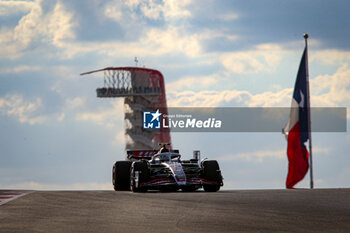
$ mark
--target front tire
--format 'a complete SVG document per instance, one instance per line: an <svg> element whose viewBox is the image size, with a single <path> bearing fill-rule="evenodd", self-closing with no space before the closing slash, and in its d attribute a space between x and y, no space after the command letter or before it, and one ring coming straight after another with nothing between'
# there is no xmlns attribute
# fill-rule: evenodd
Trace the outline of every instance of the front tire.
<svg viewBox="0 0 350 233"><path fill-rule="evenodd" d="M207 160L209 161L204 161L202 165L203 169L203 178L209 181L212 181L216 183L217 184L207 184L203 185L203 187L204 191L209 192L214 192L219 191L220 187L222 183L222 178L220 169L217 161L213 160Z"/></svg>
<svg viewBox="0 0 350 233"><path fill-rule="evenodd" d="M133 164L129 161L118 161L114 164L112 173L113 173L112 177L114 190L117 191L129 191L130 189L130 172L131 164Z"/></svg>
<svg viewBox="0 0 350 233"><path fill-rule="evenodd" d="M149 179L149 170L148 165L146 161L137 161L132 164L130 175L130 187L131 191L136 192L146 192L148 188L144 187L140 187L140 184L148 181ZM138 172L138 181L136 181L136 175Z"/></svg>

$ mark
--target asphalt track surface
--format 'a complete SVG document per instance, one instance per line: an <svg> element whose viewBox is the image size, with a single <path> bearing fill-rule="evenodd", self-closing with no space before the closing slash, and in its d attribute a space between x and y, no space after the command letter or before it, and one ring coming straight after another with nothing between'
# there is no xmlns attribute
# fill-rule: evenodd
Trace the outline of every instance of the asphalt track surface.
<svg viewBox="0 0 350 233"><path fill-rule="evenodd" d="M191 193L176 192L170 193L151 192L147 193L140 193L105 191L55 191L49 192L39 191L30 193L0 206L0 232L46 232L70 232L156 232L350 232L350 189L330 189L316 190L258 190L236 191L220 191L216 193L195 192Z"/></svg>

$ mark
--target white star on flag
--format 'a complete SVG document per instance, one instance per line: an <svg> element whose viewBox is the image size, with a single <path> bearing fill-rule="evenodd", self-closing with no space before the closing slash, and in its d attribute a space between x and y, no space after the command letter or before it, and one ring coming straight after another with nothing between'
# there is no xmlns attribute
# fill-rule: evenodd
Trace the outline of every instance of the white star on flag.
<svg viewBox="0 0 350 233"><path fill-rule="evenodd" d="M299 106L303 108L304 106L304 95L300 89L300 93L301 99L299 103Z"/></svg>

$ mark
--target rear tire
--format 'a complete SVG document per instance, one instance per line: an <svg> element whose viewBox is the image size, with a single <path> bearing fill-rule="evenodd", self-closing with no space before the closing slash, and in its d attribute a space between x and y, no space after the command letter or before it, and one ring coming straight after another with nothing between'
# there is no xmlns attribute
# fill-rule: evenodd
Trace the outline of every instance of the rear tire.
<svg viewBox="0 0 350 233"><path fill-rule="evenodd" d="M146 161L136 161L138 162L134 162L131 168L130 177L130 189L134 192L146 192L148 188L144 187L140 187L140 184L145 182L149 181L149 177L150 177L148 165ZM136 183L135 176L136 172L139 172L139 176L138 185Z"/></svg>
<svg viewBox="0 0 350 233"><path fill-rule="evenodd" d="M129 191L130 189L130 172L131 164L133 164L129 161L118 161L114 164L113 169L113 173L112 177L114 190L117 191Z"/></svg>
<svg viewBox="0 0 350 233"><path fill-rule="evenodd" d="M203 185L203 187L204 191L209 192L215 192L219 190L222 183L222 178L220 169L217 161L213 160L207 160L209 161L204 161L202 165L203 169L203 178L209 181L212 181L217 183L215 184L209 184Z"/></svg>

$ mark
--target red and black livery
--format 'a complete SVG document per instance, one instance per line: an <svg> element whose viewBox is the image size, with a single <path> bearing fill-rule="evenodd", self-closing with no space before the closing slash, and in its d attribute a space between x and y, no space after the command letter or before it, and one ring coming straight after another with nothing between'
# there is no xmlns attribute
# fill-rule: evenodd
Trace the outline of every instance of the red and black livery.
<svg viewBox="0 0 350 233"><path fill-rule="evenodd" d="M151 150L139 150L127 151L127 161L117 161L113 167L113 186L116 191L126 191L130 190L134 192L144 192L148 190L173 191L181 190L184 191L195 191L201 188L208 192L217 192L223 184L223 178L217 161L213 160L200 160L199 151L195 151L194 158L187 160L182 160L178 150L167 150L167 143L162 143L162 147L159 151Z"/></svg>

